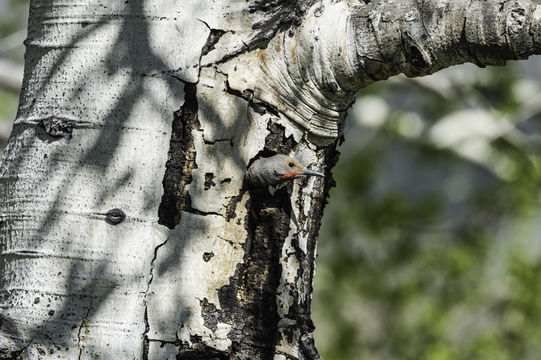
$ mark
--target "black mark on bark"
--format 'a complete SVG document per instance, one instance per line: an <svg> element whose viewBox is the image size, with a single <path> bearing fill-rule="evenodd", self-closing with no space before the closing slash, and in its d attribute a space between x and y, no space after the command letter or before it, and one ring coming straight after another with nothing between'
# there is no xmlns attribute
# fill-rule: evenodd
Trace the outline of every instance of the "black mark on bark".
<svg viewBox="0 0 541 360"><path fill-rule="evenodd" d="M216 185L213 180L214 178L214 174L212 173L205 173L205 177L204 188L205 190L209 190L212 187Z"/></svg>
<svg viewBox="0 0 541 360"><path fill-rule="evenodd" d="M45 130L47 134L53 137L59 138L61 137L70 140L73 134L73 129L75 125L75 121L70 119L53 115L45 118L39 121L38 125Z"/></svg>
<svg viewBox="0 0 541 360"><path fill-rule="evenodd" d="M191 208L191 200L188 192L185 186L192 182L192 177L191 173L193 169L197 168L195 161L196 156L192 131L200 127L198 116L198 104L195 84L186 83L184 88L185 94L185 102L179 111L175 112L172 127L172 131L168 156L165 174L163 181L164 192L159 209L159 223L173 229L180 221L181 211L187 209Z"/></svg>
<svg viewBox="0 0 541 360"><path fill-rule="evenodd" d="M203 216L213 215L218 216L223 216L222 214L215 212L208 212L202 211L198 209L189 206L185 208L184 211L195 214Z"/></svg>
<svg viewBox="0 0 541 360"><path fill-rule="evenodd" d="M216 255L212 252L205 252L203 255L203 260L206 262L208 262Z"/></svg>
<svg viewBox="0 0 541 360"><path fill-rule="evenodd" d="M230 360L230 357L222 352L218 351L203 344L199 343L200 345L197 346L197 349L181 348L177 355L177 359L186 360Z"/></svg>
<svg viewBox="0 0 541 360"><path fill-rule="evenodd" d="M231 198L226 208L226 213L225 217L228 222L235 218L236 216L236 209L238 204L241 200L243 196L243 190L239 195L231 197Z"/></svg>
<svg viewBox="0 0 541 360"><path fill-rule="evenodd" d="M239 97L251 103L253 99L253 94L254 94L253 90L249 89L246 89L241 92L241 91L231 88L229 83L230 82L226 81L226 92Z"/></svg>
<svg viewBox="0 0 541 360"><path fill-rule="evenodd" d="M338 92L339 88L338 84L336 82L332 81L333 82L328 83L327 87L331 94L336 94L334 93Z"/></svg>
<svg viewBox="0 0 541 360"><path fill-rule="evenodd" d="M106 215L105 220L106 222L112 225L116 225L119 224L125 220L126 216L124 212L120 209L119 208L115 208L110 210L104 215Z"/></svg>
<svg viewBox="0 0 541 360"><path fill-rule="evenodd" d="M269 150L278 154L288 154L297 144L292 135L286 138L285 135L285 129L282 125L275 123L269 123L267 128L270 132L266 139L265 148L267 150Z"/></svg>
<svg viewBox="0 0 541 360"><path fill-rule="evenodd" d="M252 107L255 112L261 115L263 115L267 113L271 114L275 116L279 116L279 112L278 111L275 107L270 104L261 102L250 102L249 106Z"/></svg>
<svg viewBox="0 0 541 360"><path fill-rule="evenodd" d="M315 346L314 337L310 334L305 334L301 335L299 343L300 343L300 348L301 352L305 357L306 359L315 360L321 360L321 358Z"/></svg>

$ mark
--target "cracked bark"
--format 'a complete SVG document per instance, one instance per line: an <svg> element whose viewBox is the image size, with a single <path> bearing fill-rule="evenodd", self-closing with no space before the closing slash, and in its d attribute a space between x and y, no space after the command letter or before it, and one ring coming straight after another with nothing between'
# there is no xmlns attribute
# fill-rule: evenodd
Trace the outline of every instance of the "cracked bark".
<svg viewBox="0 0 541 360"><path fill-rule="evenodd" d="M147 295L154 276L154 267L157 255L159 249L166 244L167 240L157 246L154 250L154 256L151 261L150 266L149 278L147 288L145 292L145 297L143 301L144 303L144 331L142 336L143 338L143 345L142 360L149 360L149 346L150 340L148 335L150 328L148 317Z"/></svg>
<svg viewBox="0 0 541 360"><path fill-rule="evenodd" d="M0 215L2 280L0 302L10 326L0 334L34 358L56 355L67 358L202 359L320 359L313 341L310 308L318 228L329 190L334 185L331 170L338 158L337 145L342 139L343 119L358 89L402 72L410 77L428 74L448 66L469 61L484 66L539 53L541 9L527 1L418 0L365 2L351 1L297 1L201 2L193 0L156 5L145 0L115 3L101 0L82 8L70 0L61 4L32 1L24 85L15 127L0 167ZM257 158L277 153L289 154L314 169L325 173L326 178L296 180L270 191L248 189L243 182L244 171Z"/></svg>
<svg viewBox="0 0 541 360"><path fill-rule="evenodd" d="M89 303L88 309L86 313L81 321L81 324L78 329L77 336L77 346L79 349L78 359L81 359L83 353L84 347L85 346L81 344L85 341L85 337L80 335L82 332L86 322L90 314L92 307L92 302Z"/></svg>

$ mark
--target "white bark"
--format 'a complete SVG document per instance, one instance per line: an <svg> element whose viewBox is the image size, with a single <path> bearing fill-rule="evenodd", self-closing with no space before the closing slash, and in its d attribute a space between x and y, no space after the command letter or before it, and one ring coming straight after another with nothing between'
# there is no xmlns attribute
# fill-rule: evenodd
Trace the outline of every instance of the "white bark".
<svg viewBox="0 0 541 360"><path fill-rule="evenodd" d="M197 62L199 55L195 47L192 56L179 57L167 50L178 45L176 23L169 17L174 9L135 9L122 3L95 2L91 4L32 1L24 87L12 137L5 152L2 167L2 249L3 275L2 310L14 321L35 354L55 352L65 358L75 359L82 354L94 354L106 358L138 358L142 353L141 337L145 330L143 319L145 309L144 296L148 285L153 249L167 238L169 232L156 224L157 209L162 191L160 179L167 156L170 115L182 104L182 88L177 81L167 77L142 76L168 68L179 67L178 60ZM49 137L36 123L50 116L75 121L72 139ZM115 228L104 221L106 211L121 207L129 218ZM193 19L191 34L200 34L189 39L204 44L206 28ZM127 31L134 31L131 46L122 41ZM195 79L198 72L194 69L183 74L186 78ZM164 20L146 23L148 19L164 15Z"/></svg>
<svg viewBox="0 0 541 360"><path fill-rule="evenodd" d="M483 59L482 63L529 55L510 41L536 29L539 11L522 1L508 1L511 17L514 4L524 5L526 17L508 21L506 42L497 37L477 56L472 48L464 53L460 35L471 19L482 18L483 8L467 13L468 1L403 2L383 1L368 6L356 1L324 1L320 2L170 1L157 3L141 0L113 3L104 0L80 1L32 0L23 91L15 125L0 168L0 259L2 268L0 342L4 350L21 351L29 358L52 356L69 359L98 357L108 359L228 358L318 359L311 338L310 301L317 232L336 157L334 150L343 129L343 119L357 89L402 71L411 76L429 73L453 63ZM251 161L270 152L290 154L305 165L327 174L327 179L310 178L287 185L272 195L247 189L242 178ZM429 46L438 40L422 35L429 30L419 19L437 13L430 24L455 56ZM463 39L470 46L486 42L485 37ZM455 21L449 17L454 10L466 17ZM397 61L386 62L392 49ZM488 56L503 48L504 55ZM445 12L433 11L443 4Z"/></svg>

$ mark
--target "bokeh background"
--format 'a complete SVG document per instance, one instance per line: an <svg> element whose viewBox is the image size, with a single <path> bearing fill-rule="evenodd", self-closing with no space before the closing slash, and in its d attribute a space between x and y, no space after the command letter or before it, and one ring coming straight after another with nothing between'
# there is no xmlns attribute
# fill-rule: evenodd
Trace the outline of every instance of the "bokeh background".
<svg viewBox="0 0 541 360"><path fill-rule="evenodd" d="M26 29L28 14L28 0L0 0L0 154L5 146L11 130L18 103L18 99L23 73L23 65L24 47L22 43L26 37Z"/></svg>
<svg viewBox="0 0 541 360"><path fill-rule="evenodd" d="M537 360L541 358L541 156L541 61L541 57L500 67L481 69L471 65L453 67L428 77L416 79L397 77L363 90L350 113L340 162L335 169L336 187L331 192L330 203L325 214L320 236L313 309L318 347L325 360L502 360L506 359ZM28 2L24 0L0 0L0 150L5 146L15 115L22 76Z"/></svg>

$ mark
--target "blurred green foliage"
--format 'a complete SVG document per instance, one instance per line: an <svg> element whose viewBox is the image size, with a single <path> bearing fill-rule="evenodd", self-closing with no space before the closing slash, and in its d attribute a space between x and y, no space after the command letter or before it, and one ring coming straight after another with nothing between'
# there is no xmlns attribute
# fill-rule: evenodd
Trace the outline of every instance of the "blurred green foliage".
<svg viewBox="0 0 541 360"><path fill-rule="evenodd" d="M7 119L9 114L13 114L18 104L18 97L17 95L7 91L4 91L0 90L0 117L3 119Z"/></svg>
<svg viewBox="0 0 541 360"><path fill-rule="evenodd" d="M21 26L25 26L28 10L28 1L24 0L0 0L0 34L5 36L21 28Z"/></svg>
<svg viewBox="0 0 541 360"><path fill-rule="evenodd" d="M22 42L25 36L28 10L28 0L0 0L0 66L14 65L18 64L22 66L24 49ZM18 102L18 93L11 85L7 86L0 81L0 155L11 130L11 124L14 119Z"/></svg>
<svg viewBox="0 0 541 360"><path fill-rule="evenodd" d="M524 66L536 69L541 64L532 60L526 65L501 68L475 69L471 66L449 69L428 79L412 80L403 78L374 86L362 92L350 115L350 124L341 160L334 171L337 184L325 214L320 237L313 310L316 324L316 341L325 360L382 360L537 359L541 350L541 332L537 316L541 313L541 227L538 221L541 178L538 135L529 130L538 128L540 107L534 106L527 115L521 113L541 92L538 81L525 73ZM445 143L463 129L463 124L474 123L481 110L487 114L487 126L464 133L461 141ZM453 114L463 114L456 127L448 126L441 137L442 123ZM383 120L370 120L379 112L384 114ZM528 87L527 91L519 91L518 85Z"/></svg>

